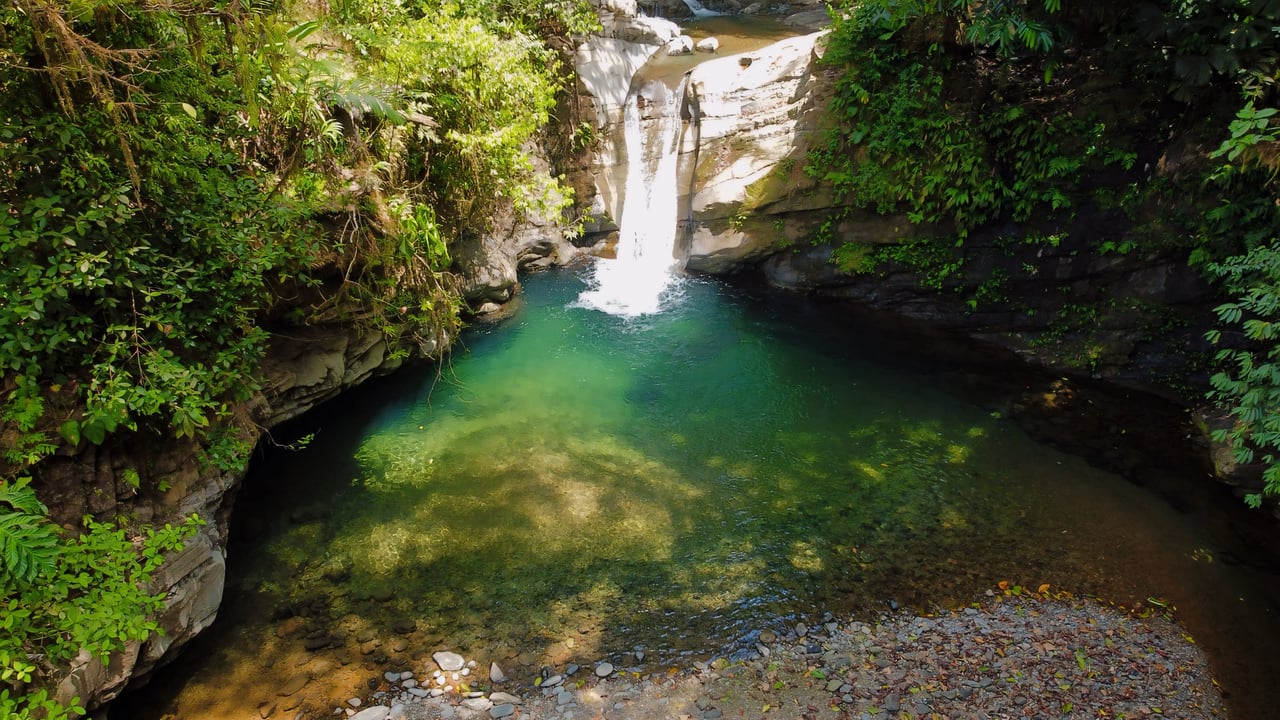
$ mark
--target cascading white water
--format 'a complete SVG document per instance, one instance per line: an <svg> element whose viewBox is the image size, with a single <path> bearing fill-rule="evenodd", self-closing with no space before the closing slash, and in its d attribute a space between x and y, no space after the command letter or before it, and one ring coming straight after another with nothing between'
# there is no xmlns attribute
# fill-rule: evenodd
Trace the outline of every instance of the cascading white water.
<svg viewBox="0 0 1280 720"><path fill-rule="evenodd" d="M684 3L696 18L701 18L720 16L724 13L708 9L697 0L684 0Z"/></svg>
<svg viewBox="0 0 1280 720"><path fill-rule="evenodd" d="M630 317L656 313L661 310L664 297L675 282L673 251L677 229L677 164L681 130L680 103L687 81L687 76L674 93L660 81L653 81L628 97L624 112L625 144L628 164L616 259L599 259L594 268L593 287L580 295L578 304L612 314ZM641 103L645 104L649 120L642 119Z"/></svg>

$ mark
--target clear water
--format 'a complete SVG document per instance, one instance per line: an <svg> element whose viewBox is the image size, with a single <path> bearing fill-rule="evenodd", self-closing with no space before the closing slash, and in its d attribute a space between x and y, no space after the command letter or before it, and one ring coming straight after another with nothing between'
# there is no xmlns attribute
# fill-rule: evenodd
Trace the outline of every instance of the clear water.
<svg viewBox="0 0 1280 720"><path fill-rule="evenodd" d="M422 668L432 652L448 646L530 678L539 666L613 658L642 646L647 670L750 647L758 630L818 620L824 612L867 617L894 603L921 610L967 603L1005 579L1031 588L1043 583L1131 606L1151 596L1176 605L1232 683L1268 692L1248 674L1268 670L1258 647L1275 636L1275 570L1222 562L1221 537L1146 490L1033 441L1012 421L1000 393L965 399L963 376L933 363L917 348L798 298L753 295L712 282L684 279L674 285L665 313L629 319L574 306L588 274L562 271L527 278L524 310L503 324L474 328L445 368L406 369L311 417L277 440L315 433L303 450L270 453L253 468L237 510L231 584L224 616L181 666L163 675L127 706L127 717L245 717L287 677L300 671L327 679L309 686L316 707L342 700L385 669ZM332 648L306 650L307 635L330 635Z"/></svg>

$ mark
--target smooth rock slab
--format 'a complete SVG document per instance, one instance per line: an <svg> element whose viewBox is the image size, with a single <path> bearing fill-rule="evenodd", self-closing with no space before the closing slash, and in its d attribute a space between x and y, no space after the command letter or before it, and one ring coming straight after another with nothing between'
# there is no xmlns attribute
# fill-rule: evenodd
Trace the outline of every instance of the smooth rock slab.
<svg viewBox="0 0 1280 720"><path fill-rule="evenodd" d="M391 712L391 708L387 706L372 706L353 715L349 720L387 720Z"/></svg>
<svg viewBox="0 0 1280 720"><path fill-rule="evenodd" d="M440 651L433 654L433 659L441 669L446 672L452 672L461 670L465 665L465 659L456 653L445 651Z"/></svg>

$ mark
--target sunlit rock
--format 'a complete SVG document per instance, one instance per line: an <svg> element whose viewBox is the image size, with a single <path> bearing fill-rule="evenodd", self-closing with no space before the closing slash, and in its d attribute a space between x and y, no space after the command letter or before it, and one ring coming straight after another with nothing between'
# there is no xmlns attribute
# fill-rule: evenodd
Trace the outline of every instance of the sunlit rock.
<svg viewBox="0 0 1280 720"><path fill-rule="evenodd" d="M464 658L456 653L448 651L440 651L433 654L433 659L442 671L447 672L454 672L462 669L465 664Z"/></svg>
<svg viewBox="0 0 1280 720"><path fill-rule="evenodd" d="M708 37L697 42L695 49L701 52L711 53L713 54L717 52L720 46L720 43L718 39L714 37Z"/></svg>
<svg viewBox="0 0 1280 720"><path fill-rule="evenodd" d="M686 265L689 269L721 273L736 264L768 253L779 240L774 232L748 232L744 221L783 209L778 205L792 205L803 185L792 171L802 162L817 121L808 116L813 112L815 46L822 35L817 33L781 41L761 50L704 62L693 70L689 81L689 101L697 120L697 163L693 169L688 199L691 227Z"/></svg>
<svg viewBox="0 0 1280 720"><path fill-rule="evenodd" d="M614 17L610 23L603 28L603 33L606 37L636 43L656 45L662 45L680 36L680 27L673 22L664 18L648 17Z"/></svg>
<svg viewBox="0 0 1280 720"><path fill-rule="evenodd" d="M666 54L670 56L685 55L694 53L694 44L692 38L686 35L682 35L666 43L664 47Z"/></svg>

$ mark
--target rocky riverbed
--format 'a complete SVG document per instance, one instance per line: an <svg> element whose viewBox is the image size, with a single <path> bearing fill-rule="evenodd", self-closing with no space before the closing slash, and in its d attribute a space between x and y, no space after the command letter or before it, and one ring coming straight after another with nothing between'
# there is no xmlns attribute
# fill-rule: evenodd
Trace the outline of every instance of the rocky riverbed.
<svg viewBox="0 0 1280 720"><path fill-rule="evenodd" d="M991 592L984 602L930 618L902 612L888 613L873 622L828 620L814 627L798 624L782 635L766 630L758 633L755 644L733 655L681 669L644 666L644 651L631 651L624 660L635 664L618 668L611 662L543 668L535 677L510 677L497 663L484 667L454 652L435 652L428 667L391 670L368 681L369 692L336 708L279 710L276 701L259 707L260 717L314 718L347 716L353 720L519 719L619 720L751 718L858 719L919 718L1121 718L1172 717L1186 720L1227 717L1222 700L1203 657L1178 623L1157 613L1141 616L1069 597Z"/></svg>

